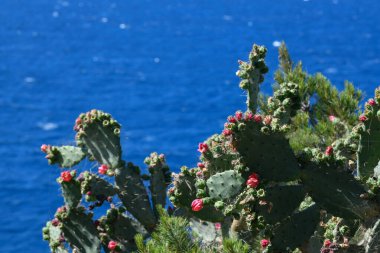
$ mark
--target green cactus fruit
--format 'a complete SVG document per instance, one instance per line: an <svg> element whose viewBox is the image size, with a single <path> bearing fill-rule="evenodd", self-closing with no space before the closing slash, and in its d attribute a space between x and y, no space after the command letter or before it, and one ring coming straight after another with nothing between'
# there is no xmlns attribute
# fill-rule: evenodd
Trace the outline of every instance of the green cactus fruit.
<svg viewBox="0 0 380 253"><path fill-rule="evenodd" d="M155 226L156 222L156 218L151 207L150 203L145 187L137 169L132 163L128 163L126 167L118 168L115 171L115 181L117 186L119 190L118 194L120 199L129 212L137 219L141 222L148 231L151 231Z"/></svg>
<svg viewBox="0 0 380 253"><path fill-rule="evenodd" d="M76 138L78 146L81 146L87 153L90 159L95 159L101 164L107 164L112 170L120 166L121 160L120 130L120 124L112 118L110 114L97 110L90 110L92 111L80 115L77 121L80 120L80 124L76 124L75 128L77 132Z"/></svg>
<svg viewBox="0 0 380 253"><path fill-rule="evenodd" d="M350 219L363 219L366 217L376 215L376 209L373 208L368 201L361 198L362 193L363 194L367 192L358 180L357 180L351 175L344 171L338 171L335 166L331 165L331 166L320 164L309 163L302 171L302 179L306 190L313 199L319 205L335 216Z"/></svg>
<svg viewBox="0 0 380 253"><path fill-rule="evenodd" d="M67 240L71 247L81 253L100 253L101 248L101 244L98 232L91 218L91 215L84 213L84 208L73 208L68 211L66 218L61 219L62 227L62 231L66 240Z"/></svg>
<svg viewBox="0 0 380 253"><path fill-rule="evenodd" d="M239 193L245 180L239 173L233 170L229 170L224 172L216 174L210 177L207 181L207 186L209 190L209 194L211 198L218 199L228 199L233 197Z"/></svg>
<svg viewBox="0 0 380 253"><path fill-rule="evenodd" d="M247 123L246 130L237 132L234 138L234 142L238 151L241 155L248 168L250 168L251 172L255 172L260 175L260 177L270 181L290 181L297 178L299 174L299 166L295 156L289 144L289 141L280 133L273 132L267 135L262 133L260 130L262 124L251 121Z"/></svg>
<svg viewBox="0 0 380 253"><path fill-rule="evenodd" d="M319 209L315 203L309 207L301 211L298 211L294 213L288 218L284 220L274 229L273 234L274 234L273 239L271 239L272 248L273 252L284 252L284 249L288 248L293 250L298 247L299 247L309 239L315 230L319 222Z"/></svg>
<svg viewBox="0 0 380 253"><path fill-rule="evenodd" d="M297 184L295 185L278 185L271 187L265 188L266 194L264 198L266 205L257 205L258 215L262 215L264 218L266 223L273 224L289 216L297 209L304 198L305 197L305 193L302 185Z"/></svg>
<svg viewBox="0 0 380 253"><path fill-rule="evenodd" d="M85 158L85 154L80 148L72 146L51 146L53 147L49 147L46 151L49 164L55 164L57 163L60 167L65 168L70 168L76 165L80 162Z"/></svg>
<svg viewBox="0 0 380 253"><path fill-rule="evenodd" d="M86 171L82 174L83 178L83 180L81 183L81 194L85 194L90 191L91 195L95 196L102 195L106 197L113 196L117 193L117 189L110 183L102 178L92 173Z"/></svg>

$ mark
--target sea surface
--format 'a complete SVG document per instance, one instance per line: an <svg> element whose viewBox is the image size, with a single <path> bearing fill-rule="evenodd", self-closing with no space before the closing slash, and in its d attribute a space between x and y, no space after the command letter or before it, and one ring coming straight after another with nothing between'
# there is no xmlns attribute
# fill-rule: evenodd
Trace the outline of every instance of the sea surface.
<svg viewBox="0 0 380 253"><path fill-rule="evenodd" d="M380 2L376 0L271 0L188 0L1 0L0 5L0 236L0 252L50 252L47 243L42 240L41 229L62 202L56 179L61 171L57 167L49 166L39 148L44 143L56 145L73 143L74 134L72 127L77 114L95 108L110 112L123 126L121 135L124 158L143 167L143 159L153 151L165 153L170 167L176 172L183 165L194 166L198 159L197 144L214 133L221 132L226 116L246 107L244 95L238 86L238 79L235 75L238 59L245 60L254 42L268 46L267 62L271 70L261 88L269 94L273 80L273 71L278 66L277 51L280 41L286 41L294 61L301 60L309 73L322 72L339 88L343 87L344 80L350 80L365 92L367 98L373 95L373 89L380 84ZM96 165L85 161L77 169L94 169Z"/></svg>

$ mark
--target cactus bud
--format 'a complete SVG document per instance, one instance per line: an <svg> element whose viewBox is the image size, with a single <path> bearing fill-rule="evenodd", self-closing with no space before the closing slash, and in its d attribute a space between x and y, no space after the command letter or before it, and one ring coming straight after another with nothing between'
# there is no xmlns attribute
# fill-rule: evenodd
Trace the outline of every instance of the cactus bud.
<svg viewBox="0 0 380 253"><path fill-rule="evenodd" d="M41 146L41 151L45 153L46 153L48 149L48 145L44 144Z"/></svg>
<svg viewBox="0 0 380 253"><path fill-rule="evenodd" d="M328 146L325 151L325 155L330 156L333 152L333 147L332 146Z"/></svg>
<svg viewBox="0 0 380 253"><path fill-rule="evenodd" d="M111 240L108 244L108 249L112 251L114 251L117 247L118 246L117 242Z"/></svg>
<svg viewBox="0 0 380 253"><path fill-rule="evenodd" d="M246 180L246 185L250 187L251 188L256 188L258 186L259 182L259 178L258 174L254 173L249 176L247 182Z"/></svg>
<svg viewBox="0 0 380 253"><path fill-rule="evenodd" d="M260 123L262 120L262 116L258 114L257 114L253 116L253 120L257 123Z"/></svg>
<svg viewBox="0 0 380 253"><path fill-rule="evenodd" d="M225 137L226 136L232 135L233 131L232 133L232 130L228 129L224 129L222 133Z"/></svg>
<svg viewBox="0 0 380 253"><path fill-rule="evenodd" d="M73 177L70 172L71 171L64 171L62 172L60 177L62 181L66 182L70 182L71 181Z"/></svg>
<svg viewBox="0 0 380 253"><path fill-rule="evenodd" d="M208 150L208 145L205 143L199 143L198 147L198 151L203 154L204 152L205 154Z"/></svg>
<svg viewBox="0 0 380 253"><path fill-rule="evenodd" d="M375 106L376 105L376 101L375 100L371 98L372 99L369 99L367 103L371 106Z"/></svg>
<svg viewBox="0 0 380 253"><path fill-rule="evenodd" d="M197 212L203 209L203 200L201 199L196 199L192 201L191 206L192 210L196 212Z"/></svg>
<svg viewBox="0 0 380 253"><path fill-rule="evenodd" d="M243 113L241 111L237 111L235 114L236 119L240 121L241 120L243 119Z"/></svg>
<svg viewBox="0 0 380 253"><path fill-rule="evenodd" d="M261 246L264 248L265 248L269 245L270 241L266 239L262 239L260 242Z"/></svg>
<svg viewBox="0 0 380 253"><path fill-rule="evenodd" d="M98 173L103 175L107 174L107 172L109 168L106 164L102 164L98 169Z"/></svg>
<svg viewBox="0 0 380 253"><path fill-rule="evenodd" d="M368 117L367 119L366 115L363 114L359 116L359 121L364 122L368 120Z"/></svg>
<svg viewBox="0 0 380 253"><path fill-rule="evenodd" d="M197 165L197 167L201 168L201 169L205 168L205 165L203 163L199 162Z"/></svg>

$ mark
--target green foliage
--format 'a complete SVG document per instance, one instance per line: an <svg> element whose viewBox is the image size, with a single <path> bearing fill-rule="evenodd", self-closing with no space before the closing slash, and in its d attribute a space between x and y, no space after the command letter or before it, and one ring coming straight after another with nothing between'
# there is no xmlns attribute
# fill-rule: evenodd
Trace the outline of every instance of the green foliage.
<svg viewBox="0 0 380 253"><path fill-rule="evenodd" d="M189 224L187 220L181 217L170 217L163 208L157 209L160 216L159 224L155 232L152 234L152 238L145 244L141 235L137 235L135 238L138 248L138 252L143 253L157 253L164 252L182 253L192 252L190 253L200 252L198 245L194 243L188 230Z"/></svg>

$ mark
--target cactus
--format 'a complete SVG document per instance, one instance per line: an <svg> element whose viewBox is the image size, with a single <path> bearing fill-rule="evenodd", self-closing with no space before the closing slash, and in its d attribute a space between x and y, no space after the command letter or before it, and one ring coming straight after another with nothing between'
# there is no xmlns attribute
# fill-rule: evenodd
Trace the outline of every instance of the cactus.
<svg viewBox="0 0 380 253"><path fill-rule="evenodd" d="M375 98L367 101L363 114L358 116L361 93L346 81L344 90L340 92L321 74L311 75L303 71L301 63L294 65L284 44L280 48L280 70L276 72L273 96L262 95L259 88L268 69L265 63L266 47L254 45L247 62L239 61L239 69L236 74L241 78L240 86L247 94L247 108L228 117L221 133L213 135L199 145L200 161L195 168L182 167L180 172L172 175L172 185L166 194L166 188L171 182L171 174L163 156L153 153L145 159L149 175L141 173L139 167L130 162L124 162L121 157L120 124L108 114L97 110L93 110L78 117L75 125L77 147L43 145L41 148L49 162L71 170L63 171L59 179L65 203L43 230L44 239L48 240L53 252L65 252L67 245L79 252L100 252L101 248L106 252L210 252L336 252L375 252L379 250L380 182L380 157L378 153L380 133L380 86L375 92ZM98 174L87 171L76 177L76 171L70 169L86 157L99 165ZM106 214L92 222L93 211L108 201L110 207ZM167 195L175 207L174 216L170 216L161 209L166 205Z"/></svg>
<svg viewBox="0 0 380 253"><path fill-rule="evenodd" d="M42 145L41 150L46 154L49 164L57 164L63 168L72 168L86 157L91 161L98 163L98 172L84 171L77 176L76 170L70 170L62 171L60 176L57 180L61 187L65 205L58 209L53 220L49 222L43 230L44 239L48 241L52 252L66 252L68 246L76 252L92 253L101 252L102 247L105 252L129 252L137 249L134 239L135 235L140 234L147 238L154 229L158 221L158 215L152 205L166 206L166 188L170 181L170 168L166 165L164 156L153 153L146 160L150 175L141 175L139 168L130 162L124 162L121 157L120 132L121 125L108 114L98 110L91 110L90 112L80 115L76 120L74 129L77 133L76 138L77 146L65 146L59 147L47 145ZM96 209L106 203L110 203L105 215L93 221L94 214L99 215L104 208ZM142 179L150 179L149 193Z"/></svg>
<svg viewBox="0 0 380 253"><path fill-rule="evenodd" d="M294 67L284 45L280 47L280 58L282 70L276 73L277 84L272 98L259 95L259 84L263 82L263 76L267 71L264 60L266 48L254 45L248 63L239 61L240 69L237 74L242 80L239 86L247 92L247 112L237 111L234 116L229 116L221 134L214 135L199 145L200 160L197 168L183 170L173 177L173 187L169 190L170 200L178 207L187 209L189 215L209 222L222 222L223 240L230 237L238 237L251 244L253 250L267 252L285 252L309 248L308 243L319 228L320 218L320 211L328 212L349 222L376 220L379 214L379 204L375 198L367 198L369 186L352 175L352 165L355 161L355 154L358 155L358 170L368 171L366 179L376 189L377 179L371 178L380 159L376 157L376 143L369 138L376 138L378 130L377 123L371 123L377 116L377 105L366 106L364 126L355 126L354 116L361 93L347 83L344 91L340 93L321 75L311 76L304 72L300 64ZM297 138L303 131L318 137L312 146L296 146ZM327 99L327 92L332 92L335 105L342 108L333 108ZM312 94L319 94L319 101L314 105L310 105L309 100ZM324 131L329 137L323 140L319 139L318 134ZM370 127L374 130L365 132L361 129ZM329 110L333 110L336 117L329 114ZM327 147L325 140L331 141Z"/></svg>

